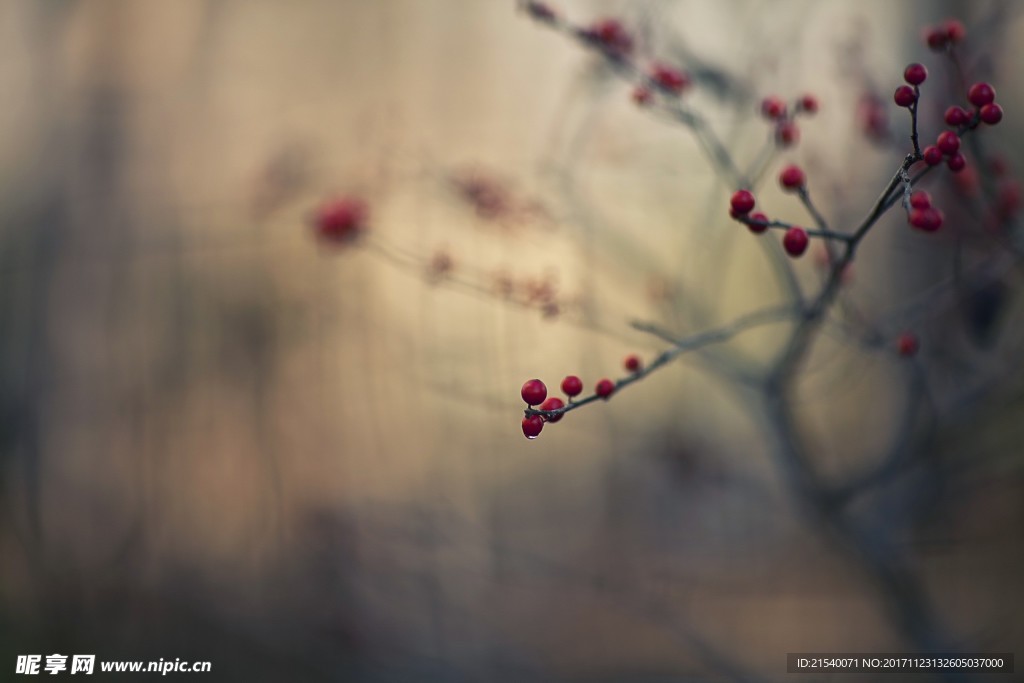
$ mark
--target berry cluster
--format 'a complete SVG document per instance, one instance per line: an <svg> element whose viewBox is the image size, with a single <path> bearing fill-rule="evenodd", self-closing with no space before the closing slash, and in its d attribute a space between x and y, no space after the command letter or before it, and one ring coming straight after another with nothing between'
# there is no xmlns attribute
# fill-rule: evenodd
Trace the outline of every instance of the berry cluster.
<svg viewBox="0 0 1024 683"><path fill-rule="evenodd" d="M959 105L951 105L945 111L943 120L952 130L941 131L934 144L927 147L922 151L922 157L929 166L939 165L945 157L948 168L957 174L966 167L966 160L960 150L961 143L960 134L967 130L973 130L981 123L988 125L997 125L1003 119L1003 108L995 102L995 90L988 82L977 82L968 89L967 98L974 109L972 113Z"/></svg>
<svg viewBox="0 0 1024 683"><path fill-rule="evenodd" d="M579 376L569 375L562 380L560 387L566 397L565 401L557 397L549 397L545 383L538 379L531 379L524 383L521 389L521 397L527 405L526 413L522 421L522 430L527 439L534 439L540 434L545 423L555 423L561 420L567 411L598 399L608 400L620 386L635 379L645 371L642 359L637 354L629 354L623 361L624 367L632 376L617 383L608 378L602 378L595 383L594 392L591 396L581 399L576 398L583 392L584 386Z"/></svg>
<svg viewBox="0 0 1024 683"><path fill-rule="evenodd" d="M886 212L902 202L909 226L926 233L938 231L946 220L929 193L919 188L922 179L936 166L944 162L963 193L986 191L994 220L1006 223L1021 205L1020 185L1009 179L981 188L975 168L969 167L962 151L962 138L982 125L998 125L1005 113L996 100L994 87L984 81L972 84L965 94L968 106L950 105L942 119L948 128L939 132L931 145L919 145L918 114L924 84L929 80L929 69L922 63L907 64L892 98L896 105L910 111L912 148L860 224L845 231L832 231L825 217L810 200L806 170L793 163L783 165L776 178L781 189L798 197L812 220L810 228L773 218L757 209L754 188L778 150L798 143L800 136L797 118L818 112L819 104L814 95L805 95L790 103L775 94L761 99L758 114L772 126L771 139L764 152L747 170L741 170L724 142L716 137L712 126L679 97L694 85L689 73L661 61L637 62L634 38L619 20L605 18L580 28L558 17L546 4L525 1L528 13L604 55L613 73L631 82L633 102L646 108L656 107L687 128L700 140L714 169L736 189L729 199L729 215L755 234L781 229L783 252L796 259L808 251L812 237L821 241L819 260L828 270L819 290L806 300L797 286L794 305L781 310L764 309L722 327L680 340L652 325L637 326L673 345L645 367L638 356L627 356L624 365L630 375L616 381L605 378L596 383L592 395L580 399L583 383L573 375L561 383L567 400L547 396L547 389L540 380L531 380L523 386L522 396L527 405L522 429L528 438L536 438L546 422L557 422L569 411L596 400L607 399L628 384L642 378L684 352L727 339L740 332L774 320L797 320L791 339L768 377L784 385L807 353L810 336L817 332L848 278L858 246ZM963 23L951 19L924 30L926 45L949 56L959 77L965 73L955 48L967 38ZM859 117L864 130L877 142L893 142L885 98L870 92L860 100ZM866 328L865 339L892 339L895 353L906 358L917 354L922 343L914 332L879 332ZM971 145L979 166L987 160Z"/></svg>
<svg viewBox="0 0 1024 683"><path fill-rule="evenodd" d="M765 97L762 101L759 109L761 116L774 125L774 138L777 144L782 147L790 147L799 141L800 132L795 120L795 114L814 114L819 110L819 104L817 98L810 94L805 94L795 102L791 109L779 96L772 95Z"/></svg>
<svg viewBox="0 0 1024 683"><path fill-rule="evenodd" d="M928 192L919 189L911 194L909 200L908 222L914 227L926 232L934 232L940 228L944 219L942 212L932 206L932 199Z"/></svg>

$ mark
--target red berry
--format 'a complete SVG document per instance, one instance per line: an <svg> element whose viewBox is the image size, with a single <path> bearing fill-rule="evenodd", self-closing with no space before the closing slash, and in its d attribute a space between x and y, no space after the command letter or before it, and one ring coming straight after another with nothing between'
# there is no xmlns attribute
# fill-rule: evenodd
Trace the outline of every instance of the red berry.
<svg viewBox="0 0 1024 683"><path fill-rule="evenodd" d="M980 179L976 168L970 166L966 166L961 170L955 172L954 179L955 188L961 195L969 197L976 197L980 189Z"/></svg>
<svg viewBox="0 0 1024 683"><path fill-rule="evenodd" d="M958 43L963 41L966 36L966 29L963 23L956 19L948 19L943 22L942 27L946 34L948 40L953 43Z"/></svg>
<svg viewBox="0 0 1024 683"><path fill-rule="evenodd" d="M762 100L761 107L761 114L766 118L770 120L777 120L785 117L786 111L786 105L781 99L775 96L768 96Z"/></svg>
<svg viewBox="0 0 1024 683"><path fill-rule="evenodd" d="M641 359L636 354L631 354L624 359L624 366L627 371L636 373L641 370L643 366Z"/></svg>
<svg viewBox="0 0 1024 683"><path fill-rule="evenodd" d="M996 103L990 103L982 106L979 111L980 120L989 125L996 125L1003 119L1003 111L1000 105Z"/></svg>
<svg viewBox="0 0 1024 683"><path fill-rule="evenodd" d="M679 94L691 84L689 76L683 72L673 67L662 64L655 64L652 68L651 75L651 79L661 87L672 94Z"/></svg>
<svg viewBox="0 0 1024 683"><path fill-rule="evenodd" d="M933 232L937 230L941 227L943 220L943 216L941 212L934 208L918 209L915 208L910 211L909 221L912 226L927 232Z"/></svg>
<svg viewBox="0 0 1024 683"><path fill-rule="evenodd" d="M747 225L750 231L756 234L764 233L768 228L769 219L764 213L756 212L749 215Z"/></svg>
<svg viewBox="0 0 1024 683"><path fill-rule="evenodd" d="M942 151L936 145L926 146L922 153L922 156L925 162L930 166L934 166L938 164L942 161L943 155Z"/></svg>
<svg viewBox="0 0 1024 683"><path fill-rule="evenodd" d="M789 190L796 190L805 186L806 179L805 175L801 168L795 165L789 165L782 170L779 176L779 181L783 188Z"/></svg>
<svg viewBox="0 0 1024 683"><path fill-rule="evenodd" d="M897 105L903 107L910 107L916 102L917 96L914 91L914 89L906 85L900 85L895 91L894 96L894 100Z"/></svg>
<svg viewBox="0 0 1024 683"><path fill-rule="evenodd" d="M556 397L548 397L540 406L540 410L550 411L562 409L566 404L560 399ZM554 416L545 418L546 422L555 423L561 420L565 413Z"/></svg>
<svg viewBox="0 0 1024 683"><path fill-rule="evenodd" d="M955 173L957 173L964 169L966 162L965 157L959 151L949 157L947 160L947 165L949 169Z"/></svg>
<svg viewBox="0 0 1024 683"><path fill-rule="evenodd" d="M885 140L888 136L888 115L883 103L871 94L865 94L860 98L857 114L858 120L867 136L875 140Z"/></svg>
<svg viewBox="0 0 1024 683"><path fill-rule="evenodd" d="M615 392L615 384L609 379L605 378L597 382L595 389L595 393L600 397L606 399L610 397Z"/></svg>
<svg viewBox="0 0 1024 683"><path fill-rule="evenodd" d="M900 355L906 357L911 357L915 355L919 348L919 341L916 335L909 331L901 333L896 341L897 350Z"/></svg>
<svg viewBox="0 0 1024 683"><path fill-rule="evenodd" d="M937 137L936 145L941 152L947 156L955 154L959 150L960 144L960 139L953 131L944 131Z"/></svg>
<svg viewBox="0 0 1024 683"><path fill-rule="evenodd" d="M799 227L791 227L785 233L783 239L783 245L787 253L793 257L800 257L806 250L809 243L809 238L805 230Z"/></svg>
<svg viewBox="0 0 1024 683"><path fill-rule="evenodd" d="M527 439L535 439L542 431L544 424L543 416L537 415L526 416L522 421L522 430Z"/></svg>
<svg viewBox="0 0 1024 683"><path fill-rule="evenodd" d="M977 107L981 107L994 101L995 97L995 90L989 83L983 82L972 84L968 92L968 100Z"/></svg>
<svg viewBox="0 0 1024 683"><path fill-rule="evenodd" d="M791 121L783 121L778 127L776 131L776 138L779 145L787 147L796 144L800 139L799 129L795 123Z"/></svg>
<svg viewBox="0 0 1024 683"><path fill-rule="evenodd" d="M634 103L641 106L649 104L652 100L654 94L646 87L642 86L638 86L633 90L632 97Z"/></svg>
<svg viewBox="0 0 1024 683"><path fill-rule="evenodd" d="M939 26L934 26L925 28L924 39L930 49L937 51L944 49L949 41L949 34L945 27Z"/></svg>
<svg viewBox="0 0 1024 683"><path fill-rule="evenodd" d="M750 191L741 189L735 192L732 196L730 202L732 211L739 215L744 215L750 212L753 208L755 204L755 199L753 195Z"/></svg>
<svg viewBox="0 0 1024 683"><path fill-rule="evenodd" d="M339 242L350 241L358 237L365 229L366 216L367 212L365 204L361 200L350 198L342 198L328 201L317 210L314 220L315 227L320 236L326 239Z"/></svg>
<svg viewBox="0 0 1024 683"><path fill-rule="evenodd" d="M964 108L957 106L951 106L946 111L944 117L946 124L954 127L958 127L966 124L970 119L970 115Z"/></svg>
<svg viewBox="0 0 1024 683"><path fill-rule="evenodd" d="M926 191L920 190L912 193L909 202L911 207L917 209L926 209L931 207L931 197Z"/></svg>
<svg viewBox="0 0 1024 683"><path fill-rule="evenodd" d="M589 35L603 45L607 50L618 53L629 53L632 49L633 41L630 34L617 19L602 19L595 23L589 30Z"/></svg>
<svg viewBox="0 0 1024 683"><path fill-rule="evenodd" d="M569 375L564 378L561 383L561 389L570 398L577 396L583 391L583 384L580 378L573 375Z"/></svg>
<svg viewBox="0 0 1024 683"><path fill-rule="evenodd" d="M924 82L927 77L927 70L924 65L917 63L912 63L905 68L904 75L905 81L911 85L917 86Z"/></svg>
<svg viewBox="0 0 1024 683"><path fill-rule="evenodd" d="M540 379L531 379L524 383L521 390L521 396L526 403L531 406L539 404L543 402L547 395L547 390L545 385Z"/></svg>
<svg viewBox="0 0 1024 683"><path fill-rule="evenodd" d="M1020 207L1022 199L1021 186L1016 180L1011 178L1001 181L998 192L998 210L1001 215L1008 218L1014 215Z"/></svg>
<svg viewBox="0 0 1024 683"><path fill-rule="evenodd" d="M798 105L798 109L812 115L817 112L819 108L819 104L817 98L810 94L805 94L800 98Z"/></svg>

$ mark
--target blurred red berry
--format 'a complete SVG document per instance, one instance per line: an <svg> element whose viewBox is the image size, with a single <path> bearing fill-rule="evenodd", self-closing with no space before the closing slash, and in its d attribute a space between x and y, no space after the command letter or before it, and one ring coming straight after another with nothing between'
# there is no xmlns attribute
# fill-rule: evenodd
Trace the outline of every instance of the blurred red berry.
<svg viewBox="0 0 1024 683"><path fill-rule="evenodd" d="M544 424L544 419L539 415L526 416L522 421L522 430L527 439L535 439L542 431Z"/></svg>
<svg viewBox="0 0 1024 683"><path fill-rule="evenodd" d="M810 94L805 94L800 98L798 105L798 109L812 115L817 112L819 108L819 103L816 97Z"/></svg>
<svg viewBox="0 0 1024 683"><path fill-rule="evenodd" d="M964 125L970 121L970 115L964 108L957 106L950 106L946 111L944 115L944 119L947 125L958 127Z"/></svg>
<svg viewBox="0 0 1024 683"><path fill-rule="evenodd" d="M928 73L926 68L924 65L917 63L912 63L905 68L904 75L905 81L911 85L917 86L925 81Z"/></svg>
<svg viewBox="0 0 1024 683"><path fill-rule="evenodd" d="M626 54L632 50L633 42L632 37L619 20L609 18L597 21L589 30L589 35L611 52Z"/></svg>
<svg viewBox="0 0 1024 683"><path fill-rule="evenodd" d="M955 189L962 195L968 197L976 197L980 189L980 179L977 170L971 166L965 166L953 176Z"/></svg>
<svg viewBox="0 0 1024 683"><path fill-rule="evenodd" d="M989 125L996 125L1003 119L1003 111L1000 105L996 103L990 103L982 106L979 111L979 116L981 121Z"/></svg>
<svg viewBox="0 0 1024 683"><path fill-rule="evenodd" d="M885 140L888 136L888 115L882 102L872 94L864 94L858 104L857 116L861 126L868 137L875 140Z"/></svg>
<svg viewBox="0 0 1024 683"><path fill-rule="evenodd" d="M997 204L998 210L1002 217L1008 218L1016 214L1020 207L1022 202L1022 195L1020 183L1011 178L1000 183L998 191L998 197Z"/></svg>
<svg viewBox="0 0 1024 683"><path fill-rule="evenodd" d="M931 207L931 197L926 191L918 190L911 194L909 202L911 207L917 209L926 209Z"/></svg>
<svg viewBox="0 0 1024 683"><path fill-rule="evenodd" d="M947 158L947 165L949 169L955 173L962 171L966 165L966 160L962 153L956 152Z"/></svg>
<svg viewBox="0 0 1024 683"><path fill-rule="evenodd" d="M750 231L757 234L765 232L768 228L769 219L764 213L756 212L749 215L747 225Z"/></svg>
<svg viewBox="0 0 1024 683"><path fill-rule="evenodd" d="M914 91L914 89L906 85L900 85L895 91L894 96L894 100L897 105L903 107L910 107L916 102L917 96Z"/></svg>
<svg viewBox="0 0 1024 683"><path fill-rule="evenodd" d="M958 43L963 41L966 36L966 29L963 23L956 19L948 19L943 22L942 27L946 34L947 39L952 43Z"/></svg>
<svg viewBox="0 0 1024 683"><path fill-rule="evenodd" d="M799 140L800 135L798 126L792 121L784 121L777 126L776 135L776 140L781 146L788 147L796 144Z"/></svg>
<svg viewBox="0 0 1024 683"><path fill-rule="evenodd" d="M936 51L944 49L947 45L949 41L949 34L947 29L942 26L931 26L924 29L924 39L929 48Z"/></svg>
<svg viewBox="0 0 1024 683"><path fill-rule="evenodd" d="M936 209L930 207L923 209L914 209L910 211L909 221L912 226L927 232L933 232L937 230L941 227L943 220L942 213Z"/></svg>
<svg viewBox="0 0 1024 683"><path fill-rule="evenodd" d="M545 385L540 379L531 379L524 383L521 389L521 396L526 403L531 406L539 404L543 402L547 395L547 390Z"/></svg>
<svg viewBox="0 0 1024 683"><path fill-rule="evenodd" d="M795 165L789 165L782 170L779 176L779 182L784 189L794 191L805 186L806 179L805 175L801 168Z"/></svg>
<svg viewBox="0 0 1024 683"><path fill-rule="evenodd" d="M793 257L799 257L806 251L809 244L809 238L805 230L799 227L791 227L785 233L783 239L783 245L786 252Z"/></svg>
<svg viewBox="0 0 1024 683"><path fill-rule="evenodd" d="M908 331L900 334L896 341L896 347L899 354L904 357L912 357L919 351L919 341L916 335Z"/></svg>
<svg viewBox="0 0 1024 683"><path fill-rule="evenodd" d="M615 392L615 384L609 379L605 378L598 381L595 388L595 393L600 397L606 399L610 397Z"/></svg>
<svg viewBox="0 0 1024 683"><path fill-rule="evenodd" d="M632 97L633 101L638 105L643 106L649 104L653 98L653 94L650 89L644 86L638 86L633 90Z"/></svg>
<svg viewBox="0 0 1024 683"><path fill-rule="evenodd" d="M366 206L361 200L350 198L341 198L327 201L318 208L314 220L314 225L319 235L327 240L342 242L352 241L364 232L366 228L367 211Z"/></svg>
<svg viewBox="0 0 1024 683"><path fill-rule="evenodd" d="M972 84L968 92L968 100L977 107L981 107L994 101L995 97L995 90L989 83L983 82Z"/></svg>
<svg viewBox="0 0 1024 683"><path fill-rule="evenodd" d="M582 381L578 376L570 375L564 378L561 383L561 389L570 398L577 396L583 391L583 385Z"/></svg>
<svg viewBox="0 0 1024 683"><path fill-rule="evenodd" d="M643 366L641 359L636 354L631 354L624 359L624 367L627 371L635 373L641 370Z"/></svg>
<svg viewBox="0 0 1024 683"><path fill-rule="evenodd" d="M926 146L922 153L922 156L925 162L930 166L934 166L942 162L943 154L942 152L936 145Z"/></svg>
<svg viewBox="0 0 1024 683"><path fill-rule="evenodd" d="M778 96L768 96L763 99L761 103L761 115L770 120L777 120L783 118L786 113L786 105Z"/></svg>
<svg viewBox="0 0 1024 683"><path fill-rule="evenodd" d="M662 64L656 64L652 67L651 76L652 80L665 90L673 94L679 94L690 85L691 81L688 75L676 68Z"/></svg>
<svg viewBox="0 0 1024 683"><path fill-rule="evenodd" d="M937 136L936 146L943 154L949 156L954 154L959 150L960 144L960 138L953 131L944 131Z"/></svg>
<svg viewBox="0 0 1024 683"><path fill-rule="evenodd" d="M730 202L732 211L739 215L744 215L750 212L755 207L755 199L753 195L750 191L741 189L735 192L732 196Z"/></svg>
<svg viewBox="0 0 1024 683"><path fill-rule="evenodd" d="M540 406L540 410L551 411L562 409L566 404L560 399L556 397L548 397ZM545 418L546 422L555 423L561 420L564 414L560 414L558 415Z"/></svg>

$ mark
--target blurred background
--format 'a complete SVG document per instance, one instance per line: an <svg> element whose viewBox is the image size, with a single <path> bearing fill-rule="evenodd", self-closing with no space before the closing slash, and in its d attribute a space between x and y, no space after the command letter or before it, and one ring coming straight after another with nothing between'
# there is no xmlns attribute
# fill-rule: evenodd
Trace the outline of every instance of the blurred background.
<svg viewBox="0 0 1024 683"><path fill-rule="evenodd" d="M630 328L632 320L652 321L681 336L783 300L783 290L755 239L724 216L729 192L688 131L640 111L601 59L504 2L456 0L160 2L7 0L0 4L0 599L0 665L10 678L17 654L94 653L100 658L211 660L211 680L462 681L780 680L788 651L911 651L875 585L795 504L779 472L757 397L714 371L767 362L785 337L784 325L742 336L721 355L686 357L605 403L575 412L531 442L521 436L519 387L527 378L618 377L627 352L650 358L665 344ZM817 94L822 111L801 122L801 142L772 165L759 201L797 219L802 207L770 182L783 159L800 162L834 226L856 226L906 153L905 114L889 103L907 61L926 61L939 88L945 63L921 44L919 27L955 14L968 25L967 70L994 81L1007 117L981 137L1021 170L1023 16L1016 2L751 1L592 1L558 6L575 23L616 15L635 33L639 52L684 65L697 79L690 101L743 165L753 162L770 132L755 114L761 96ZM847 296L864 314L891 335L911 324L920 332L934 420L912 446L925 462L863 502L865 516L889 527L948 639L966 651L1012 651L1024 641L1024 537L1021 352L1024 336L1014 267L981 300L922 318L906 311L947 277L956 228L927 243L896 211L865 242ZM871 353L832 334L814 351L801 384L799 411L818 466L838 478L861 471L899 434L908 397L906 365L883 348ZM318 242L309 223L319 205L337 195L361 197L369 211L367 239L351 246ZM871 142L862 131L864 97L883 98L896 144ZM794 267L805 286L821 280L813 251ZM924 138L938 133L941 99L923 119ZM945 207L953 225L972 216L969 202ZM956 194L934 177L933 195Z"/></svg>

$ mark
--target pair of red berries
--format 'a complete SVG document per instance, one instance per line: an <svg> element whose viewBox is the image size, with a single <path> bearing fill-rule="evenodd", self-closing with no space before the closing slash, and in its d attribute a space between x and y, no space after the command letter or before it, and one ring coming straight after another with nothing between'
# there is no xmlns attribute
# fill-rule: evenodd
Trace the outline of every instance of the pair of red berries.
<svg viewBox="0 0 1024 683"><path fill-rule="evenodd" d="M914 105L918 98L917 86L923 83L927 78L928 73L926 67L918 63L912 63L905 68L904 75L904 80L910 85L903 85L898 87L894 94L894 100L897 105L903 107L910 107Z"/></svg>
<svg viewBox="0 0 1024 683"><path fill-rule="evenodd" d="M942 212L932 206L930 196L927 192L918 190L912 193L909 201L910 207L908 217L909 223L914 227L927 232L937 231L941 227L944 218Z"/></svg>
<svg viewBox="0 0 1024 683"><path fill-rule="evenodd" d="M948 47L954 45L963 41L966 36L966 30L964 24L956 19L948 19L938 25L926 27L923 31L923 37L925 42L931 50L939 51L944 50Z"/></svg>
<svg viewBox="0 0 1024 683"><path fill-rule="evenodd" d="M649 77L654 86L671 95L678 96L691 85L691 79L689 75L679 69L660 63L655 63L651 68ZM633 89L632 98L635 103L640 106L649 105L653 100L654 94L648 85L638 85Z"/></svg>
<svg viewBox="0 0 1024 683"><path fill-rule="evenodd" d="M1003 115L1003 111L1000 105L995 102L995 89L989 83L983 82L979 82L972 85L968 92L968 99L977 109L979 119L988 125L997 125L1002 119Z"/></svg>
<svg viewBox="0 0 1024 683"><path fill-rule="evenodd" d="M760 110L761 114L767 119L776 121L786 119L787 115L787 107L784 101L776 96L772 95L764 98L761 103ZM804 112L808 114L813 114L817 112L819 108L819 104L817 98L810 94L805 94L796 102L796 110L799 112Z"/></svg>
<svg viewBox="0 0 1024 683"><path fill-rule="evenodd" d="M546 385L540 379L531 379L524 383L521 389L521 397L531 407L539 404L541 410L557 410L564 407L564 402L556 397L548 398ZM562 414L547 418L540 415L530 415L523 418L522 429L525 436L530 439L536 438L542 430L545 421L556 422L562 418ZM566 380L571 379L567 376Z"/></svg>

